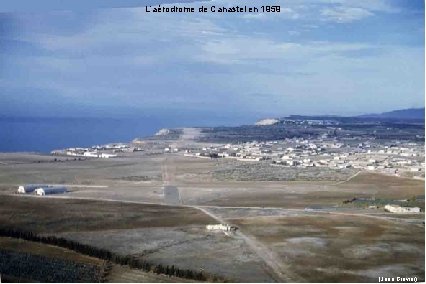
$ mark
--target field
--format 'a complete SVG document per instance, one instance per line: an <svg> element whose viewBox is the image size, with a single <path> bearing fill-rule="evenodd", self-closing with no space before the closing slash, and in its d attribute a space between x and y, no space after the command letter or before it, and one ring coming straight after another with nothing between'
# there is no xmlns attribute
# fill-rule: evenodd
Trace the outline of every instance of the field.
<svg viewBox="0 0 426 284"><path fill-rule="evenodd" d="M358 191L362 191L371 194L377 194L377 196L398 199L406 197L417 196L424 196L424 181L412 179L395 177L396 176L388 176L376 174L366 173L355 177L349 181L339 186L342 190L351 191L357 190Z"/></svg>
<svg viewBox="0 0 426 284"><path fill-rule="evenodd" d="M276 254L277 261L289 264L288 269L298 277L293 281L318 282L378 282L377 275L386 275L390 277L397 277L403 275L411 275L419 277L419 281L424 280L424 226L409 224L402 222L357 216L333 214L300 214L296 216L276 217L257 217L248 219L232 219L228 221L239 225L241 229L254 236Z"/></svg>
<svg viewBox="0 0 426 284"><path fill-rule="evenodd" d="M198 210L188 207L178 207L149 204L144 204L56 198L45 198L14 196L2 196L0 203L1 226L5 227L22 228L39 233L61 237L102 248L124 255L136 256L155 264L174 265L182 269L194 269L193 262L197 263L196 271L206 270L212 274L225 276L229 279L238 279L239 273L248 267L253 274L248 280L269 281L270 277L263 271L262 264L241 240L229 238L221 233L208 233L205 229L205 224L216 223L211 217ZM217 257L223 257L221 263L214 262ZM210 255L216 255L213 259Z"/></svg>
<svg viewBox="0 0 426 284"><path fill-rule="evenodd" d="M202 226L212 221L210 217L205 215L197 210L190 208L165 206L152 204L141 204L72 199L61 199L13 196L2 196L0 203L0 225L21 228L39 233L53 233L71 231L98 231L107 229L123 229L161 227L177 227L189 225L193 225Z"/></svg>
<svg viewBox="0 0 426 284"><path fill-rule="evenodd" d="M324 282L331 281L347 282L360 281L376 282L379 276L415 276L424 281L424 214L394 214L385 212L381 206L368 208L371 203L414 201L424 209L424 181L351 171L318 171L307 173L295 173L283 168L270 171L263 166L224 160L190 158L172 154L156 154L139 153L115 159L71 159L33 154L0 154L0 225L63 238L157 264L167 265L204 273L229 281L259 282L314 281ZM104 281L141 282L167 282L167 276L144 272L124 266L114 265ZM42 197L14 195L17 185L25 183L66 184L70 190L67 194ZM237 234L226 235L221 232L207 231L205 224L228 223L238 226ZM32 244L22 246L25 253L54 259L58 256L54 249L36 248ZM8 251L16 249L16 244L2 240L3 245ZM84 256L80 260L73 255L72 262L85 263ZM355 198L364 202L344 203ZM191 281L177 277L173 282ZM258 171L263 168L268 174Z"/></svg>

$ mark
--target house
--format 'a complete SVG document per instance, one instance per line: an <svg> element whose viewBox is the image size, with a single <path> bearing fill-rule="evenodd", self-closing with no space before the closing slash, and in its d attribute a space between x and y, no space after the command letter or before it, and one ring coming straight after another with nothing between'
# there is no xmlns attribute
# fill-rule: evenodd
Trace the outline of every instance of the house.
<svg viewBox="0 0 426 284"><path fill-rule="evenodd" d="M111 158L116 157L118 156L114 154L102 153L101 153L99 157L102 158Z"/></svg>
<svg viewBox="0 0 426 284"><path fill-rule="evenodd" d="M402 207L398 205L394 205L388 204L384 207L385 211L387 211L393 213L420 213L421 211L422 210L418 207Z"/></svg>
<svg viewBox="0 0 426 284"><path fill-rule="evenodd" d="M100 155L96 152L92 152L86 151L88 152L84 152L83 156L88 157L96 157L96 158Z"/></svg>
<svg viewBox="0 0 426 284"><path fill-rule="evenodd" d="M236 231L237 229L237 227L229 225L230 224L214 224L212 225L206 225L206 229L210 231L226 231L224 232Z"/></svg>

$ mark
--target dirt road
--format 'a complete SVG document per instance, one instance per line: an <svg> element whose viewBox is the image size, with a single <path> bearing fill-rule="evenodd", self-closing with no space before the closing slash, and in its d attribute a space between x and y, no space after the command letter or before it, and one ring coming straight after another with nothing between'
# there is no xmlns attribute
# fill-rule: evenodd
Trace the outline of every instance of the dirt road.
<svg viewBox="0 0 426 284"><path fill-rule="evenodd" d="M290 271L274 253L265 246L259 242L252 236L248 236L239 230L237 230L235 236L245 241L245 242L251 249L265 264L265 268L269 275L278 282L292 282L296 279L294 276L290 277ZM179 189L174 185L176 169L174 162L174 157L171 155L165 157L163 161L162 170L163 183L165 202L167 203L166 189L173 188L175 192L174 194L179 196ZM222 219L203 207L195 206L188 206L197 209L201 211L223 224L227 223ZM184 130L183 139L193 139L196 133L191 129ZM301 279L297 280L301 282Z"/></svg>
<svg viewBox="0 0 426 284"><path fill-rule="evenodd" d="M245 235L241 230L236 230L235 236L243 239L246 243L259 258L263 260L267 267L265 267L268 271L271 276L278 282L293 282L297 280L303 282L299 276L298 280L290 271L274 253L265 246L256 240L254 237ZM226 223L223 219L209 211L205 207L191 206L194 208L198 209L216 220L220 223Z"/></svg>

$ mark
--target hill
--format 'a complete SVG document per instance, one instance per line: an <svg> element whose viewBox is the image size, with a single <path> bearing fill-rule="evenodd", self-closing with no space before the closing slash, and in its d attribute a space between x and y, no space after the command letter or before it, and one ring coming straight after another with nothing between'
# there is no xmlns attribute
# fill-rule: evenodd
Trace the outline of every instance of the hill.
<svg viewBox="0 0 426 284"><path fill-rule="evenodd" d="M384 112L379 114L370 114L359 116L361 117L382 118L403 119L425 119L425 108L409 108L411 109L396 110L388 112Z"/></svg>

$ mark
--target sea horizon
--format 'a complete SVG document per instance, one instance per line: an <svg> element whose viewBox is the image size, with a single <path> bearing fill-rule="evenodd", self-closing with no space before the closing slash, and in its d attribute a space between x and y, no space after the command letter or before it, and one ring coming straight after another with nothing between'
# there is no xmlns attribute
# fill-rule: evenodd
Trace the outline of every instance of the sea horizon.
<svg viewBox="0 0 426 284"><path fill-rule="evenodd" d="M187 119L177 120L172 118L144 117L140 118L134 117L40 117L4 116L0 118L0 153L27 152L34 152L47 154L54 150L75 147L90 147L94 145L122 142L127 143L136 138L142 138L152 136L159 130L163 128L198 127L229 126L233 124L220 121L199 121L195 124L193 119L192 123Z"/></svg>

